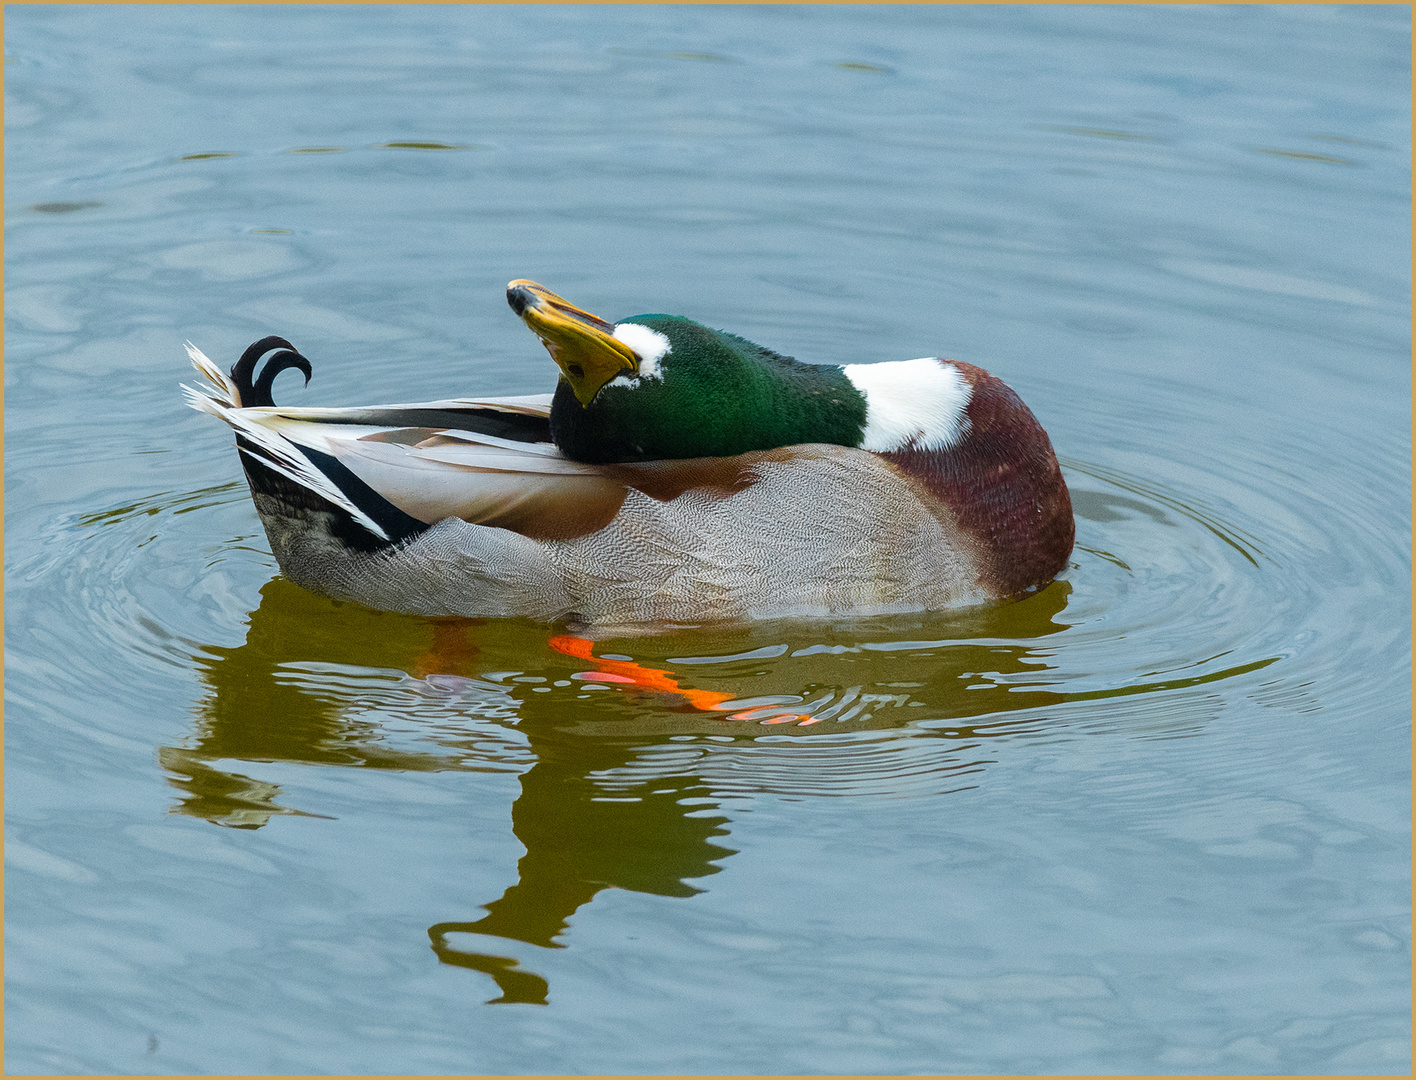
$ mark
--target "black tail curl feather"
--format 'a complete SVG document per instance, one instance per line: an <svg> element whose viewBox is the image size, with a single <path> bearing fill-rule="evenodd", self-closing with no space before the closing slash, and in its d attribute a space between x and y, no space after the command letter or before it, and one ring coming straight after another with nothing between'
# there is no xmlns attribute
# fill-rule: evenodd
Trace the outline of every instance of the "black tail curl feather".
<svg viewBox="0 0 1416 1080"><path fill-rule="evenodd" d="M249 346L229 372L239 394L241 407L273 406L272 387L276 377L286 369L295 368L304 373L306 386L312 376L312 368L308 359L298 353L290 342L278 336L267 336ZM280 349L267 359L258 378L252 381L257 363L264 354Z"/></svg>

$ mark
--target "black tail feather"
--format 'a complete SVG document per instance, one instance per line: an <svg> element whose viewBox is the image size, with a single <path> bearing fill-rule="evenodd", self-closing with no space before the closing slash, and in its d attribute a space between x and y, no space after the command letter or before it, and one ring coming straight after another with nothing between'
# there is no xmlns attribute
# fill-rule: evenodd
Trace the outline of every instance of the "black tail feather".
<svg viewBox="0 0 1416 1080"><path fill-rule="evenodd" d="M309 361L295 350L291 343L279 336L267 336L249 346L229 372L238 390L241 407L273 406L272 388L276 376L287 369L296 368L304 374L306 386L312 376L312 367ZM252 381L257 363L263 355L277 349L281 350L267 360L258 378Z"/></svg>

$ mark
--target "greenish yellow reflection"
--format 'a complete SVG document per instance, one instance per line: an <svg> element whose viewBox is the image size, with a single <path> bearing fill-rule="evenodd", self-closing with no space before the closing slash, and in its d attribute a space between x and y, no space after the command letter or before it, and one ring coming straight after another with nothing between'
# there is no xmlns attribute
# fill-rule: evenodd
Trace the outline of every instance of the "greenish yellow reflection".
<svg viewBox="0 0 1416 1080"><path fill-rule="evenodd" d="M1137 133L1117 130L1071 126L1051 125L1038 125L1038 129L1097 138L1103 138L1127 141L1156 141L1153 136Z"/></svg>
<svg viewBox="0 0 1416 1080"><path fill-rule="evenodd" d="M740 62L732 57L713 53L689 51L669 51L619 48L611 48L608 52L617 55L651 58L666 58L701 62L734 64Z"/></svg>
<svg viewBox="0 0 1416 1080"><path fill-rule="evenodd" d="M1287 150L1278 148L1262 147L1252 147L1255 152L1298 160L1344 165L1354 165L1353 161L1341 157L1310 152Z"/></svg>
<svg viewBox="0 0 1416 1080"><path fill-rule="evenodd" d="M64 201L46 202L34 204L29 207L31 211L40 213L53 214L69 213L102 206L102 202L94 200L80 200L76 201Z"/></svg>
<svg viewBox="0 0 1416 1080"><path fill-rule="evenodd" d="M429 150L484 150L491 148L487 146L476 144L448 144L439 142L421 141L395 141L377 145L373 148Z"/></svg>

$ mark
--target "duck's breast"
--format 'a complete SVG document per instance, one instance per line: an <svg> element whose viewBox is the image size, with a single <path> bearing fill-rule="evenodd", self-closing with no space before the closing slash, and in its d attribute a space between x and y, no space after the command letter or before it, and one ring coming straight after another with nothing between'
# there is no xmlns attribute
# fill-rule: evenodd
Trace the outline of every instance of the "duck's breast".
<svg viewBox="0 0 1416 1080"><path fill-rule="evenodd" d="M979 557L982 587L993 596L1007 596L1047 583L1065 568L1074 543L1075 525L1069 493L1048 435L1013 389L983 369L961 362L940 360L959 371L970 388L959 437L944 449L923 449L909 444L879 455L919 484L965 536L971 539Z"/></svg>

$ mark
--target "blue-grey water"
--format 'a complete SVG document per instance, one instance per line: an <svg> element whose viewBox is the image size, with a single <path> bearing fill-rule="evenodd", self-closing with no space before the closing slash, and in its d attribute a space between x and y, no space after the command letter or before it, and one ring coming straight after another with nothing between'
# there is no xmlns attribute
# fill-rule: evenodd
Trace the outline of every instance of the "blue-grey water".
<svg viewBox="0 0 1416 1080"><path fill-rule="evenodd" d="M6 1068L13 1073L1373 1073L1410 1067L1410 13L1408 7L228 7L12 6L5 9ZM841 363L941 354L989 368L1017 389L1052 435L1076 501L1079 545L1061 581L1016 605L956 614L693 629L586 644L556 625L393 616L309 595L278 576L225 428L180 403L187 338L226 366L256 337L280 333L314 361L312 385L285 376L275 393L286 404L358 404L551 389L555 367L501 296L514 277L531 277L601 316L679 312L805 359Z"/></svg>

